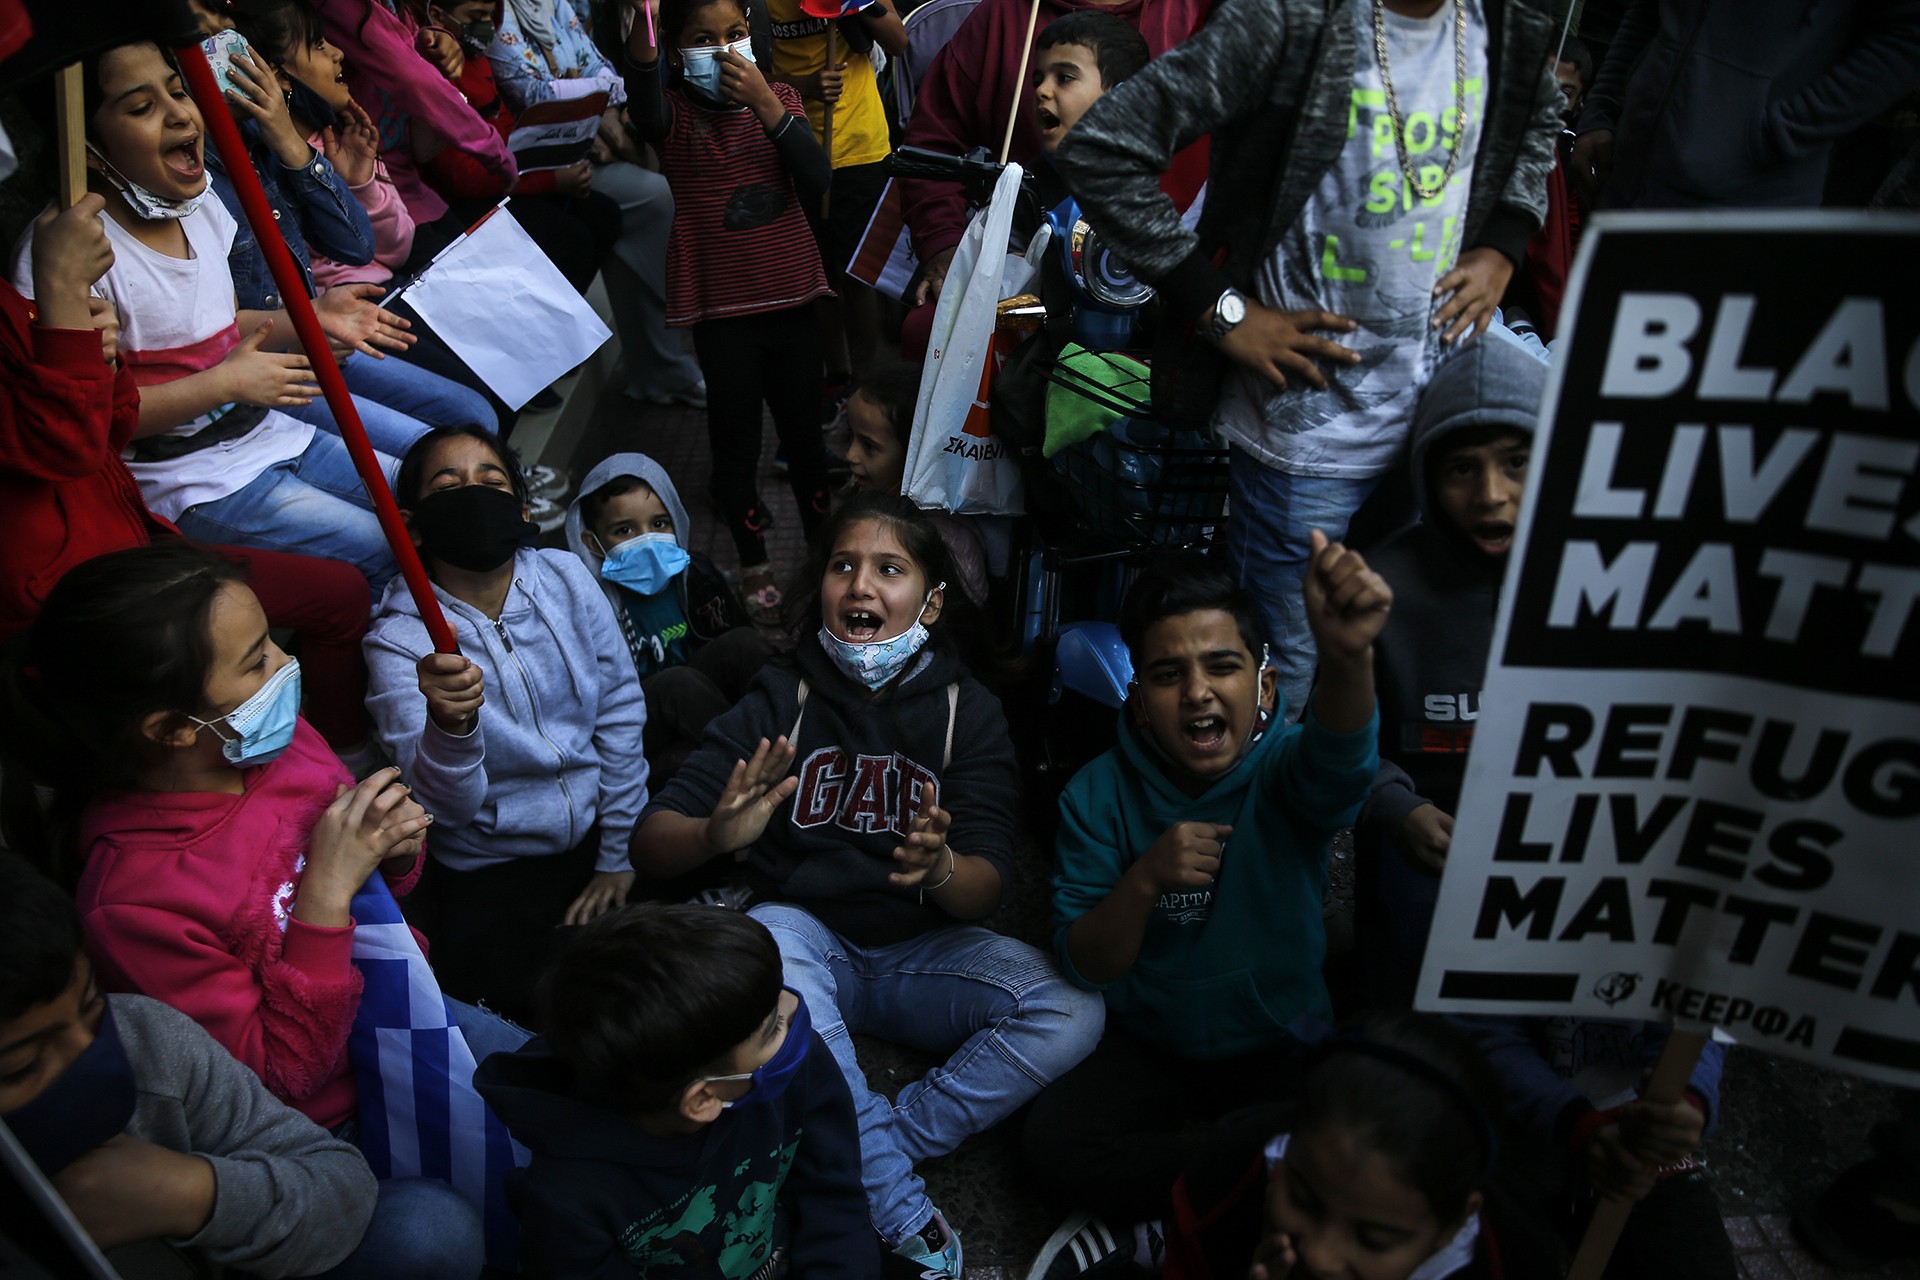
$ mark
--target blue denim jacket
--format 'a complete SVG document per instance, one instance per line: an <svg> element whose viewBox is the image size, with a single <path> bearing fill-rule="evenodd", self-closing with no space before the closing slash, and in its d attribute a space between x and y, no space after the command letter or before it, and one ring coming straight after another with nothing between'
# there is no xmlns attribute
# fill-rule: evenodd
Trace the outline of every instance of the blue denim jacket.
<svg viewBox="0 0 1920 1280"><path fill-rule="evenodd" d="M338 262L362 266L372 260L376 246L368 215L328 161L317 151L303 169L285 167L265 142L258 125L249 120L241 125L242 134L281 233L304 275L309 296L314 293L309 245ZM216 153L209 149L206 157L211 185L240 226L228 258L241 310L276 310L284 304L252 229L248 224L237 194Z"/></svg>

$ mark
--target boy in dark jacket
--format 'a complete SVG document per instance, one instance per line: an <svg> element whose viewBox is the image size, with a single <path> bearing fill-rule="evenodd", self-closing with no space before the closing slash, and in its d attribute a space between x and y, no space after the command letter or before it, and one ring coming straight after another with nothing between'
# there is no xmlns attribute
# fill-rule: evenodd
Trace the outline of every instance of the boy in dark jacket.
<svg viewBox="0 0 1920 1280"><path fill-rule="evenodd" d="M805 1003L782 983L782 959L768 930L747 916L706 907L644 904L612 913L583 929L543 980L549 1037L485 1060L475 1078L478 1089L533 1157L518 1182L523 1266L534 1277L645 1276L653 1280L879 1276L879 1255L867 1223L851 1097L833 1057L811 1027Z"/></svg>
<svg viewBox="0 0 1920 1280"><path fill-rule="evenodd" d="M1317 536L1306 609L1325 651L1323 678L1299 724L1283 725L1277 685L1251 604L1224 570L1193 554L1170 558L1141 575L1122 606L1121 627L1135 665L1118 746L1077 774L1062 796L1053 902L1057 959L1071 982L1105 996L1110 1026L1094 1054L1037 1099L1025 1134L1029 1162L1059 1197L1121 1223L1167 1218L1174 1181L1215 1129L1270 1124L1260 1107L1284 1098L1296 1065L1295 1019L1331 1019L1331 1005L1321 972L1326 942L1322 912L1333 833L1357 812L1374 770L1376 732L1371 644L1392 604L1391 591L1359 555ZM1142 1232L1141 1261L1152 1252Z"/></svg>
<svg viewBox="0 0 1920 1280"><path fill-rule="evenodd" d="M707 724L742 698L752 677L773 651L750 622L728 582L706 556L689 548L691 524L677 490L664 468L644 453L619 453L605 459L589 472L567 514L567 544L601 581L632 654L649 710L643 741L652 773L663 784L701 741Z"/></svg>
<svg viewBox="0 0 1920 1280"><path fill-rule="evenodd" d="M1443 362L1420 398L1411 430L1411 465L1424 519L1398 532L1377 550L1371 562L1394 589L1395 608L1373 649L1381 722L1379 771L1358 827L1361 940L1378 1004L1409 1008L1425 945L1476 721L1501 586L1526 481L1532 438L1547 380L1547 366L1514 342L1491 335Z"/></svg>

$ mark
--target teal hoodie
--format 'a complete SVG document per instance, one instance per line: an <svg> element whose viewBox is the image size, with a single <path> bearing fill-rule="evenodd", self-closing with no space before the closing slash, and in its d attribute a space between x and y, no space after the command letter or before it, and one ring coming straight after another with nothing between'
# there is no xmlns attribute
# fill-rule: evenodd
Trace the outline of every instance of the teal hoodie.
<svg viewBox="0 0 1920 1280"><path fill-rule="evenodd" d="M1330 1001L1321 972L1326 943L1322 912L1333 833L1351 823L1371 788L1377 761L1377 715L1356 733L1336 734L1322 727L1310 709L1300 724L1268 729L1237 765L1197 798L1184 794L1123 712L1119 744L1075 775L1062 795L1054 886L1055 948L1064 972L1076 985L1105 994L1110 1020L1184 1057L1211 1061L1289 1043L1289 1024L1304 1014L1329 1019ZM1071 923L1107 897L1130 866L1171 826L1184 821L1231 825L1217 880L1211 888L1162 895L1149 920L1138 958L1129 972L1110 984L1092 983L1076 970L1066 944Z"/></svg>

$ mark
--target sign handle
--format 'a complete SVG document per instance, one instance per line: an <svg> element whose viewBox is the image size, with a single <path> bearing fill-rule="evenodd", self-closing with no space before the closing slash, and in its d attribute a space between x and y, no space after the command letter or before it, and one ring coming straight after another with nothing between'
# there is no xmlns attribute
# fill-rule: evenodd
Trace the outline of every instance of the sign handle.
<svg viewBox="0 0 1920 1280"><path fill-rule="evenodd" d="M87 170L85 160L85 128L81 64L75 62L61 68L55 75L55 95L58 179L56 197L61 208L70 208L87 193Z"/></svg>
<svg viewBox="0 0 1920 1280"><path fill-rule="evenodd" d="M1029 90L1026 83L1041 0L1033 0L1030 13L1018 71L1015 81L1015 93L1010 107L1009 118L997 160L1003 165L1007 162L1022 99Z"/></svg>
<svg viewBox="0 0 1920 1280"><path fill-rule="evenodd" d="M1598 1201L1566 1280L1600 1280L1633 1207L1634 1201L1603 1197ZM1649 1102L1668 1106L1680 1101L1707 1039L1705 1034L1682 1030L1676 1027L1671 1031L1642 1097Z"/></svg>

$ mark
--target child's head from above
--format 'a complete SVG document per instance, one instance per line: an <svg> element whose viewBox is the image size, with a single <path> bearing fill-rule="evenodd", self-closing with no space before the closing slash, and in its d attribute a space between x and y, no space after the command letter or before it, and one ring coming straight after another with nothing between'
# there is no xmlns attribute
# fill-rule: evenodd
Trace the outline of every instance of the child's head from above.
<svg viewBox="0 0 1920 1280"><path fill-rule="evenodd" d="M156 770L264 763L290 742L299 698L298 667L270 638L265 615L238 565L209 550L178 543L162 543L101 555L70 570L55 587L29 634L28 663L38 674L42 699L77 750L89 756L101 785L131 785Z"/></svg>
<svg viewBox="0 0 1920 1280"><path fill-rule="evenodd" d="M1239 762L1253 736L1279 711L1277 673L1265 665L1267 649L1253 605L1224 568L1195 552L1169 554L1148 567L1130 588L1121 606L1119 626L1134 666L1127 705L1134 725L1187 780L1199 786L1230 771Z"/></svg>
<svg viewBox="0 0 1920 1280"><path fill-rule="evenodd" d="M1081 10L1056 19L1039 35L1032 73L1036 114L1043 150L1050 155L1094 101L1146 66L1151 56L1145 40L1133 26L1112 14Z"/></svg>
<svg viewBox="0 0 1920 1280"><path fill-rule="evenodd" d="M1435 1016L1404 1013L1374 1017L1328 1041L1311 1057L1285 1155L1270 1177L1267 1203L1268 1229L1287 1233L1303 1274L1370 1280L1404 1280L1457 1234L1482 1205L1480 1185L1491 1163L1498 1090L1470 1037Z"/></svg>
<svg viewBox="0 0 1920 1280"><path fill-rule="evenodd" d="M781 955L766 928L744 914L691 905L638 904L606 914L579 931L541 980L540 995L552 1051L571 1067L579 1097L663 1131L690 1131L715 1120L734 1102L770 1098L805 1051L807 1025L797 997L783 989ZM803 1037L788 1047L790 1029Z"/></svg>
<svg viewBox="0 0 1920 1280"><path fill-rule="evenodd" d="M918 623L931 628L942 615L951 567L943 538L915 505L898 495L862 491L847 498L815 535L815 558L819 569L818 623L832 639L846 645L863 646L900 638Z"/></svg>
<svg viewBox="0 0 1920 1280"><path fill-rule="evenodd" d="M237 12L237 26L260 58L277 70L280 91L292 91L294 81L311 92L332 112L343 112L352 102L346 83L344 53L326 39L319 12L306 0L251 0ZM306 120L307 125L322 125L324 120ZM299 116L301 103L293 104Z"/></svg>
<svg viewBox="0 0 1920 1280"><path fill-rule="evenodd" d="M490 573L508 564L521 544L539 532L529 520L529 492L517 459L492 432L476 425L435 427L411 445L398 466L395 496L416 546L424 550L438 572L448 566L471 573Z"/></svg>
<svg viewBox="0 0 1920 1280"><path fill-rule="evenodd" d="M667 504L651 486L636 476L617 476L582 500L581 515L586 528L582 534L591 549L604 557L622 544L647 535L664 535L677 538L678 532Z"/></svg>
<svg viewBox="0 0 1920 1280"><path fill-rule="evenodd" d="M1436 526L1488 556L1503 557L1510 547L1525 489L1533 431L1545 393L1547 366L1517 344L1489 333L1441 363L1417 403L1412 428L1412 463L1421 484L1421 500Z"/></svg>
<svg viewBox="0 0 1920 1280"><path fill-rule="evenodd" d="M0 853L0 1115L15 1111L44 1093L91 1046L105 1004L93 984L91 967L84 954L79 916L70 899L17 854Z"/></svg>
<svg viewBox="0 0 1920 1280"><path fill-rule="evenodd" d="M863 374L848 398L846 412L851 441L845 455L853 483L858 489L887 493L900 493L911 439L911 428L922 371L920 364L894 360Z"/></svg>
<svg viewBox="0 0 1920 1280"><path fill-rule="evenodd" d="M748 6L739 0L662 0L658 18L657 35L668 46L665 50L669 65L679 68L684 60L680 51L694 49L715 49L740 44L751 39Z"/></svg>
<svg viewBox="0 0 1920 1280"><path fill-rule="evenodd" d="M208 182L203 159L203 120L170 56L154 43L138 42L118 46L83 59L82 81L88 150L87 163L98 191L127 193L127 201L147 217L161 216L151 204L135 204L142 196L163 206L176 206L205 194ZM122 202L109 198L109 210Z"/></svg>

